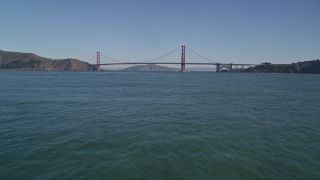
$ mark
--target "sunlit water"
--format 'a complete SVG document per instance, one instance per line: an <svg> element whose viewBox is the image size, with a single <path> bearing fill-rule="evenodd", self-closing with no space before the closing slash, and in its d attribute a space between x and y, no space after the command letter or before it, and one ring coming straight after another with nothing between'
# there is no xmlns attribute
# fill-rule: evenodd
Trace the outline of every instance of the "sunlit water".
<svg viewBox="0 0 320 180"><path fill-rule="evenodd" d="M316 179L320 177L320 75L284 74L191 73L183 73L73 72L5 71L0 71L0 179L42 179L81 178L90 179L94 178L115 179L210 179L215 178L272 179L295 178Z"/></svg>

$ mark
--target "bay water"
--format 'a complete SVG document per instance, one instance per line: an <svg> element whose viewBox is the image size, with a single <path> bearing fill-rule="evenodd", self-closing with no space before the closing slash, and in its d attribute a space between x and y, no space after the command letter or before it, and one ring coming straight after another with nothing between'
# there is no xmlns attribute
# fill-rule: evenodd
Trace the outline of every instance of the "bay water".
<svg viewBox="0 0 320 180"><path fill-rule="evenodd" d="M186 73L168 72L63 72L38 71L0 71L0 179L213 179L320 179L320 75L302 74L262 74L195 72Z"/></svg>

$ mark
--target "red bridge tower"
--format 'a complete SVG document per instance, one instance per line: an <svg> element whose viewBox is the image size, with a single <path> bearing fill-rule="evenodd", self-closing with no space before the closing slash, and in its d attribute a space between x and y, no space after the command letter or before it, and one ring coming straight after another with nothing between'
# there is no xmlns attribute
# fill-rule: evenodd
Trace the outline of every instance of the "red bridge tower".
<svg viewBox="0 0 320 180"><path fill-rule="evenodd" d="M186 71L185 68L185 45L182 45L182 49L181 60L181 72L185 72Z"/></svg>
<svg viewBox="0 0 320 180"><path fill-rule="evenodd" d="M96 59L97 57L97 61L96 70L99 71L100 71L100 53L101 52L97 51L97 55Z"/></svg>

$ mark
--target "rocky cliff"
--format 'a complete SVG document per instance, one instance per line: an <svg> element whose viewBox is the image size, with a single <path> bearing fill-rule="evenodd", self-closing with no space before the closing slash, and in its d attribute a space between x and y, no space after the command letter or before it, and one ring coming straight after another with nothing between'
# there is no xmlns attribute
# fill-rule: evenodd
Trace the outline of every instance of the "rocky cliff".
<svg viewBox="0 0 320 180"><path fill-rule="evenodd" d="M5 51L1 51L0 49L0 69L8 69L31 70L52 70L79 71L85 71L96 70L96 67L88 63L75 59L65 59L55 60L48 58L42 57L35 54L29 53L11 52Z"/></svg>

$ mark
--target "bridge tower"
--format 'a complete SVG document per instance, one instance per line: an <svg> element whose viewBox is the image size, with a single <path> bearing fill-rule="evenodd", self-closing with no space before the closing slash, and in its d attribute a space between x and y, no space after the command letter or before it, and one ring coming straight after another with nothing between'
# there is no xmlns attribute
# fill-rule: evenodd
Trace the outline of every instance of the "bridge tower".
<svg viewBox="0 0 320 180"><path fill-rule="evenodd" d="M181 72L185 72L185 45L182 45L182 49L181 60Z"/></svg>
<svg viewBox="0 0 320 180"><path fill-rule="evenodd" d="M97 62L96 69L99 73L100 69L100 51L97 51L97 58L96 56Z"/></svg>
<svg viewBox="0 0 320 180"><path fill-rule="evenodd" d="M220 72L220 63L217 63L216 66L216 72Z"/></svg>
<svg viewBox="0 0 320 180"><path fill-rule="evenodd" d="M229 72L233 71L232 70L232 68L233 64L231 63L229 63Z"/></svg>

